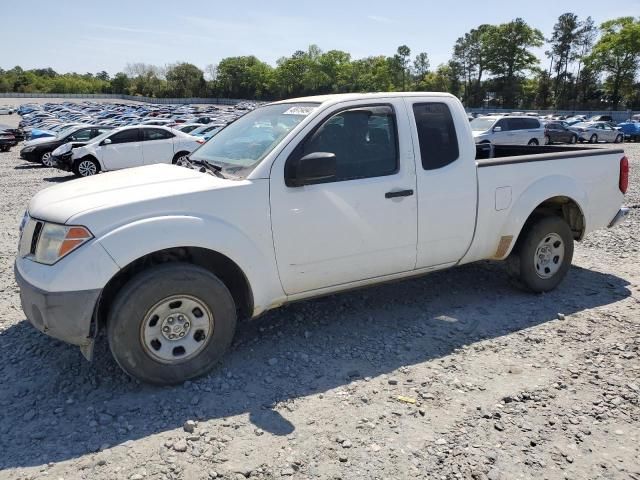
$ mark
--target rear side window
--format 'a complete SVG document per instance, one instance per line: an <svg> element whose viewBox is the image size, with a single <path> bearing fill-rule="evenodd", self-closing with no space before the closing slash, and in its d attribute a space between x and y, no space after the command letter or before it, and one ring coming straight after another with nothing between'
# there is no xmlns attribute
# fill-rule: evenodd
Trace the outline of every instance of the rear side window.
<svg viewBox="0 0 640 480"><path fill-rule="evenodd" d="M523 119L525 126L526 129L535 129L540 128L540 124L538 120L529 118L530 119ZM558 124L555 128L559 128Z"/></svg>
<svg viewBox="0 0 640 480"><path fill-rule="evenodd" d="M112 144L127 143L135 142L139 141L139 129L135 128L134 129L130 129L118 132L113 135L109 137Z"/></svg>
<svg viewBox="0 0 640 480"><path fill-rule="evenodd" d="M143 140L145 141L160 140L172 138L174 135L166 130L149 128L144 128L146 129L142 129L143 133Z"/></svg>
<svg viewBox="0 0 640 480"><path fill-rule="evenodd" d="M432 170L441 168L457 160L459 156L458 142L452 115L447 105L443 103L435 102L431 103L420 103L412 105L417 128L422 165L425 170Z"/></svg>

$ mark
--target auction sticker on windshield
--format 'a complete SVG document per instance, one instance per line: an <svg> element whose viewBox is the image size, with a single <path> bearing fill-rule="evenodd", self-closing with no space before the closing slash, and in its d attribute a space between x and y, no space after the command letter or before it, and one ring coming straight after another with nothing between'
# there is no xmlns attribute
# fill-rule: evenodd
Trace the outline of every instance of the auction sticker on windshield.
<svg viewBox="0 0 640 480"><path fill-rule="evenodd" d="M287 115L304 115L304 116L308 115L314 111L318 107L316 106L293 106L287 110L282 113L282 114Z"/></svg>

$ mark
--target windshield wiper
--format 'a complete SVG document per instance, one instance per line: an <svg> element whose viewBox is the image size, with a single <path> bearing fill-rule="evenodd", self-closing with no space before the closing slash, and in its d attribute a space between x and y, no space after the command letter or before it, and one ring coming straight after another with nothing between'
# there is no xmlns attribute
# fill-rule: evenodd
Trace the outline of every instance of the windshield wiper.
<svg viewBox="0 0 640 480"><path fill-rule="evenodd" d="M222 167L218 165L210 163L206 161L202 160L193 160L189 158L189 161L193 164L201 166L201 170L203 173L202 169L207 170L216 176L220 178L226 178L222 173Z"/></svg>

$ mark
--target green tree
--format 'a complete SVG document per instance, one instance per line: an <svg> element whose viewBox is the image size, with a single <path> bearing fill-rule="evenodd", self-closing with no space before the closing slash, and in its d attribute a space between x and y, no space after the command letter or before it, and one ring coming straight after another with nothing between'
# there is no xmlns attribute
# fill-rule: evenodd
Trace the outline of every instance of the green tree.
<svg viewBox="0 0 640 480"><path fill-rule="evenodd" d="M596 71L603 71L606 75L605 88L611 99L612 106L615 110L621 101L624 94L631 94L633 85L640 63L640 19L637 20L633 17L622 17L601 23L602 35L593 48L592 53L587 61L590 68Z"/></svg>
<svg viewBox="0 0 640 480"><path fill-rule="evenodd" d="M177 63L168 67L166 71L167 89L168 96L179 98L199 97L205 95L206 91L206 83L204 79L203 71L194 65L189 63Z"/></svg>
<svg viewBox="0 0 640 480"><path fill-rule="evenodd" d="M487 64L487 59L489 56L489 32L496 27L491 25L483 24L469 31L462 37L458 38L454 46L453 59L459 64L464 76L464 91L463 100L466 105L474 107L478 107L482 105L484 94L482 87L483 76L486 72Z"/></svg>
<svg viewBox="0 0 640 480"><path fill-rule="evenodd" d="M542 46L544 38L540 30L530 27L521 17L512 21L490 29L487 33L487 68L496 77L495 82L498 96L502 98L502 105L510 108L515 107L518 96L520 83L524 72L537 66L539 60L529 49Z"/></svg>

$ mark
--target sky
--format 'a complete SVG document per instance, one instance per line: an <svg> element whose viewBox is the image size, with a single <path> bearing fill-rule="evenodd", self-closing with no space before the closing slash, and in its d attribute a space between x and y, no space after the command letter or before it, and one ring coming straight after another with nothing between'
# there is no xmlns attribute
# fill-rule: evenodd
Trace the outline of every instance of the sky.
<svg viewBox="0 0 640 480"><path fill-rule="evenodd" d="M24 69L50 67L59 72L94 73L103 70L113 74L124 69L127 63L141 62L162 65L183 61L192 63L202 68L229 56L254 55L274 66L277 59L316 43L323 51L338 49L351 53L353 59L374 55L392 55L400 44L411 47L412 57L423 51L428 53L432 68L447 61L457 38L482 23L502 23L520 17L549 37L557 17L568 11L577 13L581 19L591 16L598 23L611 18L640 15L640 0L613 2L590 0L573 1L471 0L442 1L416 0L325 0L318 2L271 0L238 0L230 2L191 0L109 0L105 2L70 0L55 2L48 0L24 0L7 3L2 9L0 68L7 69L19 64ZM542 59L545 49L539 49L535 51Z"/></svg>

